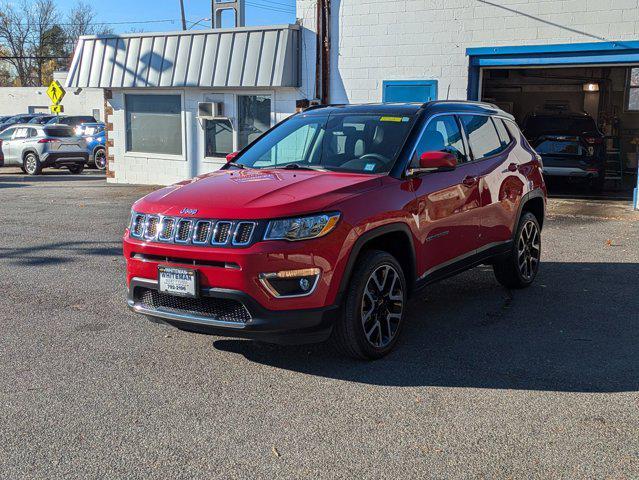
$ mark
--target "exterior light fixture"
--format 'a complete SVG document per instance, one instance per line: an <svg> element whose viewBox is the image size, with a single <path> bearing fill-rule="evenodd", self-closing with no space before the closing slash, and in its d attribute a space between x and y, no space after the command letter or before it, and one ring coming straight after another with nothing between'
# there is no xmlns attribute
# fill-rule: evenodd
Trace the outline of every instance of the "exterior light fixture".
<svg viewBox="0 0 639 480"><path fill-rule="evenodd" d="M589 82L584 84L583 85L583 91L586 92L597 92L599 91L599 87L598 83Z"/></svg>

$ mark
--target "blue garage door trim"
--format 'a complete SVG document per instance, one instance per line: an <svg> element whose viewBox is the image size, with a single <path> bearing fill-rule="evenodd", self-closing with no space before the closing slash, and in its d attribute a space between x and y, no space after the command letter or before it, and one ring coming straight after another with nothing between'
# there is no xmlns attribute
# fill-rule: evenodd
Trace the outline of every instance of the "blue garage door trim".
<svg viewBox="0 0 639 480"><path fill-rule="evenodd" d="M480 67L512 67L523 66L527 67L540 66L574 66L594 64L614 64L639 63L639 41L620 41L618 42L604 42L569 44L469 48L465 51L469 58L469 71L467 95L469 100L478 100L479 93Z"/></svg>
<svg viewBox="0 0 639 480"><path fill-rule="evenodd" d="M382 90L382 101L390 103L421 102L427 102L437 99L437 80L389 80L383 81Z"/></svg>

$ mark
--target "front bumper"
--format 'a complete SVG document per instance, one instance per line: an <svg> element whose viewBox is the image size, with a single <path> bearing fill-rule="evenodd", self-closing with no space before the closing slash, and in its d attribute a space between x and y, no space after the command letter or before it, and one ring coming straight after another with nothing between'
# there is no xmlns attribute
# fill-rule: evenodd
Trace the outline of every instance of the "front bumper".
<svg viewBox="0 0 639 480"><path fill-rule="evenodd" d="M135 312L159 319L175 326L180 326L203 333L226 336L258 339L263 341L284 344L294 344L313 343L325 341L330 336L333 323L338 307L332 306L313 309L285 310L269 310L263 307L249 295L238 290L204 287L200 289L200 296L204 301L217 299L241 305L245 311L246 315L212 315L197 308L175 308L166 305L150 304L144 295L158 292L158 284L156 280L135 277L130 280L128 292L128 306Z"/></svg>

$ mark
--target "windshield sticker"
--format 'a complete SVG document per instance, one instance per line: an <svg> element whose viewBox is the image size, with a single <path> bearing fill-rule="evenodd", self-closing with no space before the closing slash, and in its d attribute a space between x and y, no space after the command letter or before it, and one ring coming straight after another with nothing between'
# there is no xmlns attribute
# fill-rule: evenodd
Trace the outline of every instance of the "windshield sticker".
<svg viewBox="0 0 639 480"><path fill-rule="evenodd" d="M382 116L380 119L381 122L388 122L401 123L408 122L410 118L406 117L385 116Z"/></svg>
<svg viewBox="0 0 639 480"><path fill-rule="evenodd" d="M375 164L373 163L369 163L365 165L364 170L367 171L373 171L375 168Z"/></svg>

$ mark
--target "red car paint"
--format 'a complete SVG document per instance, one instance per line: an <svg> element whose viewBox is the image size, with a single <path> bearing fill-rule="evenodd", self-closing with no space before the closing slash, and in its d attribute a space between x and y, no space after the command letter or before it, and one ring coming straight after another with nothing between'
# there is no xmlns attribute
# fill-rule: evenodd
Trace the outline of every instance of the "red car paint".
<svg viewBox="0 0 639 480"><path fill-rule="evenodd" d="M196 210L195 218L261 221L324 212L341 212L338 225L327 236L303 241L261 240L243 248L165 244L132 238L128 229L124 236L124 254L127 264L127 285L135 278L157 280L158 265L197 267L200 287L243 292L269 312L302 311L339 305L361 242L371 232L383 231L383 227L402 225L410 235L415 262L414 272L406 272L412 284L427 281L441 269L476 253L512 240L521 210L529 197L540 199L545 206L545 188L537 155L522 138L513 133L511 145L500 153L482 160L460 164L452 170L417 176L274 169L228 169L201 176L154 192L135 203L132 209L138 213L185 217L184 209ZM311 295L291 298L275 298L259 280L260 273L316 268L322 272L317 286ZM404 148L408 152L412 140L431 117L447 110L454 113L477 112L477 107L459 102L446 102L424 108Z"/></svg>

